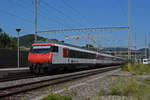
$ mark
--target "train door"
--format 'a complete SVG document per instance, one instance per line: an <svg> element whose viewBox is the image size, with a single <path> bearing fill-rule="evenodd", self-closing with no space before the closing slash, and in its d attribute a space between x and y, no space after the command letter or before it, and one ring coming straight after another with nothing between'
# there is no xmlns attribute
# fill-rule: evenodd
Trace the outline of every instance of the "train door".
<svg viewBox="0 0 150 100"><path fill-rule="evenodd" d="M58 46L52 46L53 57L52 58L52 63L55 64L59 63L59 50Z"/></svg>
<svg viewBox="0 0 150 100"><path fill-rule="evenodd" d="M100 63L99 62L99 56L97 52L96 57L96 64Z"/></svg>
<svg viewBox="0 0 150 100"><path fill-rule="evenodd" d="M68 48L63 48L63 54L62 52L63 56L63 62L65 63L69 63L69 59L68 55L69 51Z"/></svg>

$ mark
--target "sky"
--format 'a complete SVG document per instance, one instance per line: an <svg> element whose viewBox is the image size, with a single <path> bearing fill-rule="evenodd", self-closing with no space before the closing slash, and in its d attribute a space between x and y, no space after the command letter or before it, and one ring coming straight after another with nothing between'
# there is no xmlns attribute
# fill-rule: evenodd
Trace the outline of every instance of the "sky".
<svg viewBox="0 0 150 100"><path fill-rule="evenodd" d="M65 29L88 28L94 28L113 27L128 27L128 0L38 0L38 31L54 30ZM20 32L20 36L34 33L34 0L1 0L0 5L0 26L3 30L11 36L17 36L15 29L20 28L23 30ZM65 39L65 36L72 36L79 35L79 45L82 46L87 44L87 38L81 38L88 34L92 35L96 41L96 45L101 47L116 46L120 46L127 47L128 43L128 30L125 29L121 30L102 31L90 32L80 32L58 33L39 33L38 35L51 39L55 38L59 40L63 40L67 43L75 44L75 39ZM149 3L150 5L150 0L131 0L131 46L134 46L135 33L136 33L137 47L140 48L144 47L145 35L146 34L148 44L150 41L150 8ZM92 41L90 39L90 43L94 45Z"/></svg>

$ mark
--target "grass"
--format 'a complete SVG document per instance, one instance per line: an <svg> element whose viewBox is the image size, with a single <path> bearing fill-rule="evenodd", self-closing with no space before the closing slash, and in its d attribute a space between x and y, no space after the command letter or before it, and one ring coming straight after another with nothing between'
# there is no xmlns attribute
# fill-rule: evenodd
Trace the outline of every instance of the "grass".
<svg viewBox="0 0 150 100"><path fill-rule="evenodd" d="M49 86L48 89L50 93L48 94L43 98L40 100L72 100L72 96L73 94L68 88L68 83L67 86L64 87L65 91L64 89L63 93L59 94L60 93L53 93L54 86Z"/></svg>
<svg viewBox="0 0 150 100"><path fill-rule="evenodd" d="M143 74L150 74L150 65L142 64L136 64L128 63L124 63L122 66L122 71L126 71L131 72L133 73L142 75Z"/></svg>
<svg viewBox="0 0 150 100"><path fill-rule="evenodd" d="M109 90L109 95L115 95L122 96L131 97L129 96L136 98L136 100L144 100L142 99L150 100L150 79L142 79L138 80L134 77L133 79L133 77L127 78L120 78L122 77L118 78L118 80L112 82L107 85L107 86Z"/></svg>
<svg viewBox="0 0 150 100"><path fill-rule="evenodd" d="M72 100L72 96L67 96L65 95L63 96L59 94L53 93L47 95L42 99L40 100Z"/></svg>
<svg viewBox="0 0 150 100"><path fill-rule="evenodd" d="M135 76L131 75L131 77L121 77L121 76L117 78L118 79L106 85L109 91L110 92L105 95L114 95L121 96L132 97L136 99L137 100L150 100L150 78L138 78ZM125 63L123 63L121 68L123 68L120 70L125 71L133 73L131 74L140 75L149 75L150 73L150 65L139 64ZM100 93L105 94L106 91L103 91Z"/></svg>
<svg viewBox="0 0 150 100"><path fill-rule="evenodd" d="M107 87L109 88L111 96L112 95L117 95L124 96L128 96L137 92L140 86L139 86L135 83L136 82L130 79L126 80L119 79L119 80L113 82L109 84L108 85Z"/></svg>

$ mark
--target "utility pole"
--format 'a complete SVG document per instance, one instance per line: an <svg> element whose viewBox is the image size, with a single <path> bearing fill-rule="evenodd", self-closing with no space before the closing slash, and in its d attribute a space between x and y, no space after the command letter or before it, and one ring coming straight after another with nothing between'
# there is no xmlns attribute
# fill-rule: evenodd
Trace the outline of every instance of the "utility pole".
<svg viewBox="0 0 150 100"><path fill-rule="evenodd" d="M35 0L35 43L37 40L37 0Z"/></svg>
<svg viewBox="0 0 150 100"><path fill-rule="evenodd" d="M148 45L148 50L149 54L148 58L150 59L150 42Z"/></svg>
<svg viewBox="0 0 150 100"><path fill-rule="evenodd" d="M147 35L145 33L145 60L147 57Z"/></svg>
<svg viewBox="0 0 150 100"><path fill-rule="evenodd" d="M136 57L136 31L135 33L135 64L137 60Z"/></svg>
<svg viewBox="0 0 150 100"><path fill-rule="evenodd" d="M90 34L88 32L88 49L89 47L89 42Z"/></svg>
<svg viewBox="0 0 150 100"><path fill-rule="evenodd" d="M130 0L128 0L128 60L131 60L131 56L130 45L131 31L130 26Z"/></svg>

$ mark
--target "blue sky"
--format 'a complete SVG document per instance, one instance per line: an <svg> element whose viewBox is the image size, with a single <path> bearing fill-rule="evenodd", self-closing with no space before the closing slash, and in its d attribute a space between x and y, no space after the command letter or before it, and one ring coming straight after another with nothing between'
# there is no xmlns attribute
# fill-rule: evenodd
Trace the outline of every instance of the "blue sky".
<svg viewBox="0 0 150 100"><path fill-rule="evenodd" d="M128 26L128 0L39 0L38 7L38 30L49 30L58 29L79 28L102 27L113 27ZM11 36L17 36L17 34L15 30L17 28L22 28L21 35L29 34L34 33L34 4L33 0L1 0L0 7L0 27ZM133 40L134 40L134 35L136 31L137 37L137 44L138 48L144 47L144 38L146 33L148 38L150 39L150 8L149 3L150 5L150 0L131 0L131 26L132 40ZM108 46L127 46L128 32L127 30L113 31L115 30L111 31L106 31L90 32L90 35L96 35L97 45ZM54 34L56 33L44 34L40 34L38 35L50 38L55 38L61 40L65 40L65 42L74 44L76 40L72 39L66 40L65 37L67 35L71 36L72 35L81 35L79 36L87 35L87 32L82 33L76 32L78 33L62 33ZM80 45L84 45L87 43L87 39L79 39L79 43ZM98 35L99 35L102 34L100 35L106 34L107 36L102 38ZM132 46L134 45L133 41L132 41ZM111 42L109 41L113 41L113 43ZM92 43L92 41L89 42Z"/></svg>

